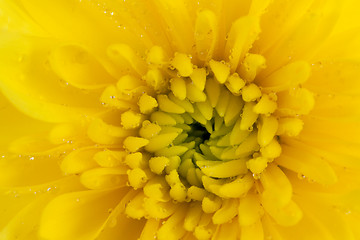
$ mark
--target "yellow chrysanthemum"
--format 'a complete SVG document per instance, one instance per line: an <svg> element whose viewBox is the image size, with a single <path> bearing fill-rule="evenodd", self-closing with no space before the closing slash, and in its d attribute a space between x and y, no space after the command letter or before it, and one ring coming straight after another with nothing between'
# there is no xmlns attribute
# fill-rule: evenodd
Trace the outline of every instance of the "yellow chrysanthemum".
<svg viewBox="0 0 360 240"><path fill-rule="evenodd" d="M1 102L0 209L0 239L47 240L184 239L230 239L253 240L309 239L348 240L360 239L360 147L359 77L360 73L360 4L354 0L228 0L150 0L63 0L51 1L29 0L2 0L0 4L0 78Z"/></svg>

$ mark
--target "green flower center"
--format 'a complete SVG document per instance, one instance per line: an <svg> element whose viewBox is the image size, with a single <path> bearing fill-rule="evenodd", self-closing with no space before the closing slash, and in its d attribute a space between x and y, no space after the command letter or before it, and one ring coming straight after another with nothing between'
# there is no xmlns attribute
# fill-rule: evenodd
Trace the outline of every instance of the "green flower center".
<svg viewBox="0 0 360 240"><path fill-rule="evenodd" d="M135 52L122 45L110 47L109 53L130 63L137 73L123 76L116 85L107 87L100 98L106 107L113 107L121 110L121 127L114 128L103 123L96 123L89 131L91 138L107 144L119 144L124 150L124 162L129 168L126 172L128 185L134 189L134 197L126 206L125 213L130 217L138 219L143 217L158 219L183 217L177 209L190 202L196 210L186 217L184 228L188 231L195 231L190 220L202 213L209 214L213 224L222 224L230 221L238 215L238 199L255 195L260 191L258 181L274 159L281 155L280 135L296 136L301 131L303 123L282 101L280 107L278 101L278 90L289 87L281 85L274 87L261 87L257 85L256 76L265 66L265 59L260 55L248 53L237 69L231 69L230 65L223 61L211 60L200 66L194 65L191 56L177 52L171 59L167 58L162 48L157 46L150 49L145 58L138 58ZM309 92L298 87L289 93L311 100L312 96ZM280 77L298 67L302 67L304 63L296 63L283 70ZM194 234L206 236L206 232ZM141 66L146 58L146 67Z"/></svg>
<svg viewBox="0 0 360 240"><path fill-rule="evenodd" d="M123 113L121 118L123 127L130 129L139 129L137 134L127 137L124 142L124 148L131 153L127 156L139 157L136 161L128 157L128 164L132 169L128 171L130 185L136 189L141 188L146 188L153 179L159 176L164 180L163 185L157 185L160 191L168 184L170 198L178 202L197 200L201 201L210 194L212 200L220 198L236 198L246 194L260 174L272 160L280 154L281 148L277 140L276 133L278 126L278 120L271 115L276 109L276 94L263 94L258 86L252 82L247 83L236 73L231 74L230 68L226 63L211 60L207 66L201 67L194 66L191 62L191 57L184 54L176 53L167 68L159 67L150 68L143 78L148 86L152 86L154 92L149 92L139 95L139 112L129 110ZM233 184L243 186L234 190L229 190ZM150 51L148 59L161 59L150 55L156 53ZM204 209L211 208L205 204ZM216 207L208 211L216 211Z"/></svg>

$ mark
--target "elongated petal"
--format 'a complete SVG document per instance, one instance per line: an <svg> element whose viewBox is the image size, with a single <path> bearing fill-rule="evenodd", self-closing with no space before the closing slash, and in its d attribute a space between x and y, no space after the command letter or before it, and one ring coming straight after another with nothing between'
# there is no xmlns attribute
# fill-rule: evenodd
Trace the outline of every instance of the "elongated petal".
<svg viewBox="0 0 360 240"><path fill-rule="evenodd" d="M122 195L126 193L126 189L122 189L120 190L115 190L99 191L93 190L81 192L77 192L65 194L56 198L47 205L41 218L40 227L40 236L49 239L55 240L76 238L77 239L86 239L94 237L101 226L109 214L109 209L114 208ZM86 225L82 224L86 221Z"/></svg>

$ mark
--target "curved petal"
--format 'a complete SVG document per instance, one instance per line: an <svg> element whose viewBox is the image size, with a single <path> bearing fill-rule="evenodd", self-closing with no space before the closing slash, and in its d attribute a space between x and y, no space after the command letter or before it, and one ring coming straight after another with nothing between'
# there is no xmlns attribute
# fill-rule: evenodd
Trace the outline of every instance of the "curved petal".
<svg viewBox="0 0 360 240"><path fill-rule="evenodd" d="M274 11L269 11L270 17L264 19L264 25L267 21L267 26L263 26L268 36L260 36L263 42L257 44L259 51L266 57L268 67L259 74L262 77L266 76L285 64L289 62L301 59L308 59L314 55L319 48L329 36L332 31L341 11L342 2L336 0L326 1L311 1L298 1L299 4L296 8L292 3L288 2L288 7L294 10L289 12L295 15L281 20L280 24L282 26L287 25L287 29L280 28L280 34L278 29L276 29L279 25L273 23L279 21L284 15L289 14L281 4L284 4L283 0L276 3L281 5ZM263 41L269 41L274 43L270 45ZM274 35L277 41L272 41ZM280 17L275 14L280 14Z"/></svg>
<svg viewBox="0 0 360 240"><path fill-rule="evenodd" d="M280 227L281 231L286 238L297 239L322 239L326 240L341 239L345 239L354 240L356 239L352 232L350 227L345 221L346 215L333 207L320 202L315 198L310 195L305 196L301 196L295 197L297 199L297 203L302 207L304 213L304 217L297 226L291 227L286 228Z"/></svg>
<svg viewBox="0 0 360 240"><path fill-rule="evenodd" d="M0 93L0 117L1 115L0 124L0 152L6 152L9 144L9 143L21 136L34 134L37 133L46 132L50 130L53 124L47 123L42 122L29 117L20 112Z"/></svg>
<svg viewBox="0 0 360 240"><path fill-rule="evenodd" d="M60 79L53 74L47 67L48 52L54 45L53 40L48 38L41 38L20 36L8 34L2 37L0 50L2 53L0 57L0 73L2 77L0 81L0 89L7 98L21 111L37 119L50 122L61 122L74 120L96 112L100 106L98 99L100 93L92 92L85 92L62 83Z"/></svg>
<svg viewBox="0 0 360 240"><path fill-rule="evenodd" d="M0 221L0 227L2 230L0 233L0 239L10 239L12 240L17 239L21 240L38 239L37 232L41 213L48 202L55 197L66 192L73 191L78 191L83 189L79 182L78 177L74 176L70 177L64 178L57 181L35 186L5 189L0 189L0 212L1 216Z"/></svg>
<svg viewBox="0 0 360 240"><path fill-rule="evenodd" d="M45 208L41 217L39 233L41 237L51 240L76 239L91 239L96 236L98 231L105 222L112 210L117 204L128 190L127 188L126 188L112 190L100 191L95 190L69 193L60 196L51 201Z"/></svg>
<svg viewBox="0 0 360 240"><path fill-rule="evenodd" d="M0 187L9 187L28 186L35 185L52 181L59 179L63 177L63 173L62 173L58 164L59 158L58 156L29 156L8 155L0 157Z"/></svg>
<svg viewBox="0 0 360 240"><path fill-rule="evenodd" d="M282 146L282 155L275 160L278 164L293 171L297 172L304 175L314 181L324 185L331 185L337 182L337 177L335 172L326 160L322 159L321 156L316 155L303 150L303 149L296 148L292 146Z"/></svg>
<svg viewBox="0 0 360 240"><path fill-rule="evenodd" d="M56 74L62 79L66 82L78 88L89 89L93 89L102 88L115 82L116 80L110 76L96 58L83 48L79 46L73 45L64 45L58 47L51 52L49 56L49 61L50 65Z"/></svg>
<svg viewBox="0 0 360 240"><path fill-rule="evenodd" d="M119 13L111 11L106 0L103 4L96 4L92 1L81 1L69 0L49 2L44 2L40 0L21 0L22 5L33 19L48 32L52 35L58 38L70 41L74 40L79 43L84 44L92 49L105 50L101 47L105 47L117 41L130 43L138 49L144 49L143 43L138 36L131 32L131 27L125 28L117 27L125 23L116 21L112 16ZM122 11L125 9L124 4L118 5L118 11Z"/></svg>
<svg viewBox="0 0 360 240"><path fill-rule="evenodd" d="M316 105L321 105L329 101L332 97L339 96L360 96L360 81L354 81L360 74L360 57L355 60L348 59L338 60L322 60L312 64L311 74L307 82L305 82L304 87L315 93L323 95L327 95L329 99L321 101L321 99L318 99L322 102ZM357 49L352 48L351 52L360 53ZM349 44L343 44L347 46ZM350 103L347 100L346 103ZM340 49L336 47L335 49Z"/></svg>

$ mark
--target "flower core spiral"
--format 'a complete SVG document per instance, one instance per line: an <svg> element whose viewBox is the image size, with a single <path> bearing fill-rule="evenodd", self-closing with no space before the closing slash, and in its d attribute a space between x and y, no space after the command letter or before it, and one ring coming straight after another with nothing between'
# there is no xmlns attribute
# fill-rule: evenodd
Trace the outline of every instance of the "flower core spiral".
<svg viewBox="0 0 360 240"><path fill-rule="evenodd" d="M284 175L277 166L267 166L281 154L280 135L295 136L301 132L303 121L286 106L286 100L279 107L277 91L289 87L279 84L278 88L259 86L256 82L256 75L267 66L265 59L262 55L248 53L235 72L226 61L211 60L199 66L192 63L192 56L178 52L168 58L161 47L155 46L149 50L146 57L142 58L126 45L116 45L109 48L109 54L115 58L125 60L134 68L136 73L123 76L117 83L106 88L101 97L104 106L121 110L120 121L121 127L111 126L101 120L94 121L89 128L88 134L96 143L120 145L124 150L118 151L107 150L97 154L100 162L109 160L109 155L118 154L129 169L103 168L99 174L112 175L111 181L97 182L99 184L125 183L134 189L133 197L126 205L125 212L130 218L168 219L158 232L156 237L165 238L171 232L175 239L184 234L174 231L175 225L183 221L184 231L191 231L198 239L206 239L213 234L215 226L231 222L235 218L239 218L240 225L252 223L261 216L262 208L257 194L264 192L262 202L264 206L268 200L269 209L277 216L277 207L283 208L290 199L276 205L271 202L277 198L273 194L280 194L271 189L274 180L272 174L281 179ZM293 212L291 216L278 216L285 225L296 223L301 217L301 212L296 205L287 206ZM289 99L294 96L303 96L311 105L312 95L306 89L296 86L289 95ZM303 62L297 62L282 69L278 75L291 75L296 69L308 67ZM85 172L81 177L83 184L91 186L94 175ZM189 203L191 209L186 212L182 210ZM250 213L246 205L250 204L254 213ZM121 179L125 172L128 179ZM247 199L239 205L239 199ZM257 215L249 217L249 213Z"/></svg>

